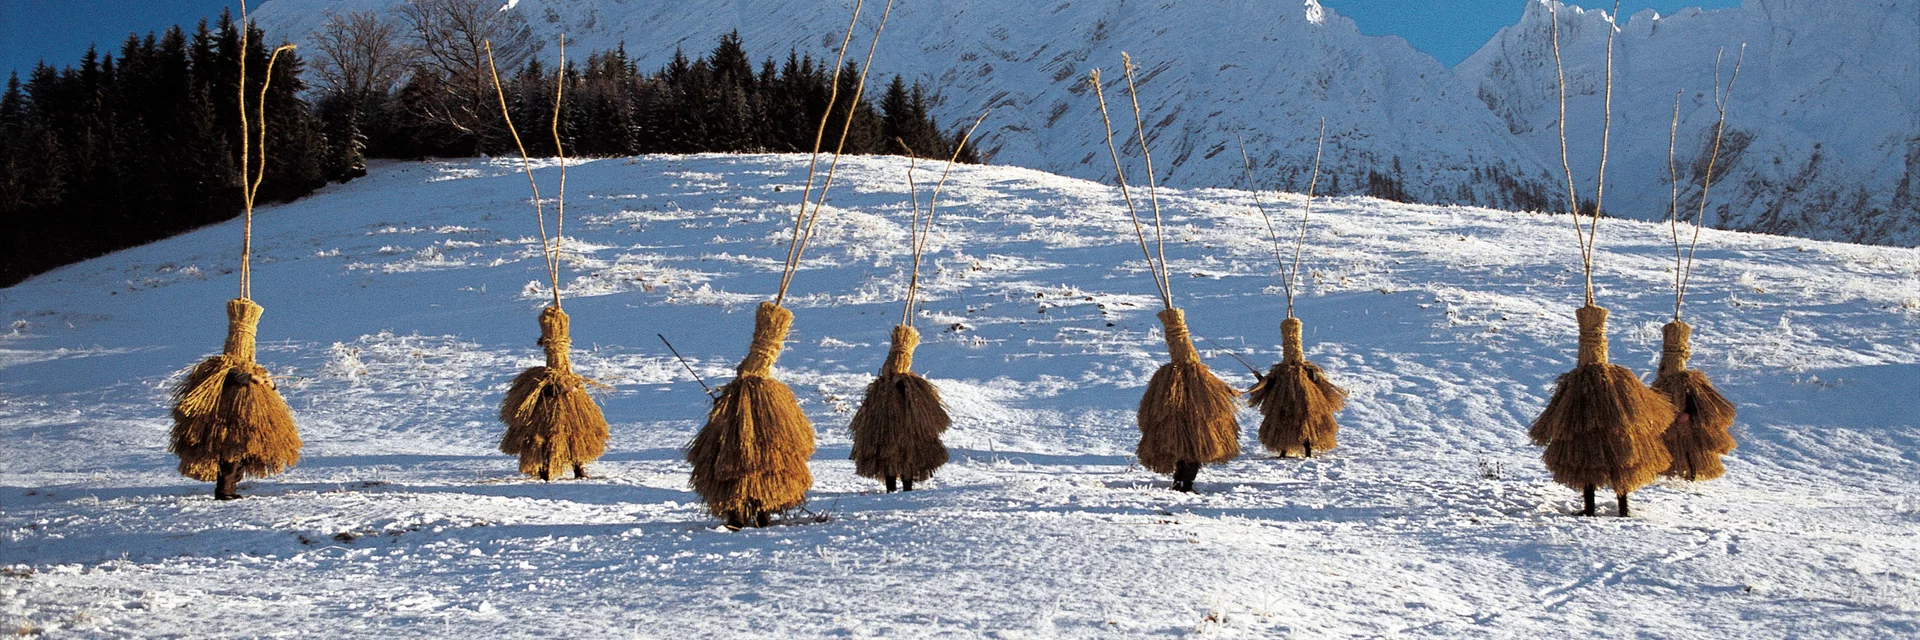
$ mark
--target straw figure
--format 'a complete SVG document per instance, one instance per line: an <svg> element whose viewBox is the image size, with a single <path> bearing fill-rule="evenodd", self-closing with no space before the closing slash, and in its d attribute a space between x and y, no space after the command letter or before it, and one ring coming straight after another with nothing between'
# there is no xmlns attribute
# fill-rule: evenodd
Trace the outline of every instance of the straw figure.
<svg viewBox="0 0 1920 640"><path fill-rule="evenodd" d="M1320 139L1296 245L1296 253L1290 270L1282 255L1279 237L1263 207L1259 208L1273 244L1287 298L1287 316L1281 323L1283 359L1271 368L1248 393L1249 403L1264 414L1258 437L1268 450L1283 457L1312 457L1315 451L1325 451L1337 446L1338 425L1333 415L1344 407L1346 392L1331 382L1320 367L1305 358L1302 339L1302 323L1294 314L1295 285L1298 281L1301 260L1323 146L1325 124L1322 120ZM1248 186L1252 188L1251 162L1241 147Z"/></svg>
<svg viewBox="0 0 1920 640"><path fill-rule="evenodd" d="M250 264L252 217L256 194L264 176L266 128L265 101L277 56L295 47L287 44L277 48L270 54L252 119L247 112L247 29L241 28L239 109L242 132L241 167L244 223L238 297L227 302L228 334L221 354L198 363L174 389L169 450L179 456L179 473L197 480L215 482L214 495L217 500L239 499L238 484L243 478L273 476L298 462L302 443L290 409L280 395L270 373L256 362L256 337L263 308L250 299ZM257 121L260 125L257 134L250 123ZM259 162L252 162L256 148ZM246 23L244 2L242 24Z"/></svg>
<svg viewBox="0 0 1920 640"><path fill-rule="evenodd" d="M960 140L930 198L923 227L912 175L917 163L913 151L904 141L896 139L909 158L908 181L911 204L910 244L914 258L900 324L892 328L889 351L877 378L868 385L862 403L849 424L853 444L850 458L855 461L857 475L883 481L888 493L901 489L912 492L915 482L923 482L948 461L948 453L940 439L951 423L938 391L931 382L911 370L912 358L921 336L912 325L913 308L917 301L919 265L931 230L939 192L970 135L985 120L984 114Z"/></svg>
<svg viewBox="0 0 1920 640"><path fill-rule="evenodd" d="M1727 103L1744 61L1744 48L1724 91L1718 81L1719 64L1716 59L1716 106L1718 113L1714 141L1706 166L1699 208L1693 223L1693 237L1682 258L1679 225L1679 181L1674 161L1679 117L1679 97L1676 93L1673 125L1670 135L1669 166L1673 189L1673 198L1669 218L1675 252L1675 318L1663 327L1662 357L1653 389L1666 395L1677 411L1663 438L1672 461L1663 475L1690 481L1711 480L1726 473L1720 458L1737 447L1730 431L1736 412L1734 405L1718 392L1704 373L1688 368L1692 327L1680 318L1688 285L1724 130Z"/></svg>
<svg viewBox="0 0 1920 640"><path fill-rule="evenodd" d="M771 514L802 506L813 479L807 464L815 445L813 428L788 387L771 374L794 318L792 312L781 306L827 198L853 119L847 117L816 202L811 202L822 140L838 100L839 74L864 2L857 0L839 52L826 110L821 117L810 159L808 180L795 221L778 292L773 300L762 302L756 311L754 331L748 354L736 369L736 379L721 387L706 422L685 452L692 469L690 483L711 514L724 519L729 529L771 525ZM857 105L891 7L890 0L881 19L849 105Z"/></svg>
<svg viewBox="0 0 1920 640"><path fill-rule="evenodd" d="M1585 305L1576 311L1579 333L1577 367L1559 378L1553 395L1528 432L1533 443L1546 448L1542 459L1557 482L1583 491L1585 516L1594 516L1596 487L1607 486L1617 495L1619 517L1629 516L1629 495L1666 470L1671 459L1661 437L1674 418L1674 409L1665 396L1649 388L1627 368L1609 363L1605 325L1608 310L1595 304L1592 280L1595 238L1604 194L1607 141L1611 122L1612 38L1610 34L1606 78L1606 120L1603 132L1601 159L1591 223L1582 226L1580 208L1566 154L1565 129L1565 80L1561 71L1561 146L1570 206L1580 246L1585 277ZM1557 69L1559 64L1557 9L1553 25L1553 46Z"/></svg>
<svg viewBox="0 0 1920 640"><path fill-rule="evenodd" d="M1100 107L1108 149L1116 167L1117 181L1164 307L1157 317L1162 322L1171 362L1159 368L1151 378L1139 404L1137 421L1142 435L1135 454L1141 465L1157 473L1172 475L1174 491L1192 492L1201 466L1231 461L1239 452L1236 410L1238 392L1221 381L1201 360L1186 325L1184 312L1173 306L1164 254L1164 237L1150 152L1146 143L1130 56L1123 53L1123 67L1133 107L1137 138L1146 162L1158 257L1150 250L1120 163L1098 69L1088 76Z"/></svg>
<svg viewBox="0 0 1920 640"><path fill-rule="evenodd" d="M586 388L592 381L573 372L570 361L570 317L562 310L559 278L564 228L564 205L566 158L559 133L559 117L566 78L557 78L552 131L559 167L559 194L556 207L556 232L549 241L544 222L544 207L527 153L509 113L489 44L486 48L497 95L508 128L520 152L533 197L547 272L552 290L552 302L538 316L541 337L537 343L544 348L546 364L527 369L514 379L501 405L499 418L507 427L499 448L505 454L518 456L520 472L547 482L570 469L575 478L587 478L586 464L602 456L610 436L608 423ZM560 38L560 69L565 69L564 37Z"/></svg>

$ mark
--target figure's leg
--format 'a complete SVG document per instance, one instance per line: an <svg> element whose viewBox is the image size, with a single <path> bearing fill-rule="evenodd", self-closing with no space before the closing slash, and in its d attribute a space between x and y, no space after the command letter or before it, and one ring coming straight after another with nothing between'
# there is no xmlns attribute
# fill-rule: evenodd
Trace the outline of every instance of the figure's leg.
<svg viewBox="0 0 1920 640"><path fill-rule="evenodd" d="M729 512L726 517L725 526L732 530L739 530L745 527L747 519L743 513L739 512Z"/></svg>
<svg viewBox="0 0 1920 640"><path fill-rule="evenodd" d="M887 475L885 478L885 487L887 493L894 493L897 489L897 477L892 475Z"/></svg>
<svg viewBox="0 0 1920 640"><path fill-rule="evenodd" d="M1587 485L1584 489L1584 501L1585 505L1581 515L1590 517L1595 515L1595 486L1591 485Z"/></svg>
<svg viewBox="0 0 1920 640"><path fill-rule="evenodd" d="M913 491L913 480L909 477L902 477L901 479L903 491L907 491L908 492Z"/></svg>
<svg viewBox="0 0 1920 640"><path fill-rule="evenodd" d="M1302 457L1309 458L1313 457L1313 448L1310 440L1303 441L1304 456Z"/></svg>
<svg viewBox="0 0 1920 640"><path fill-rule="evenodd" d="M221 461L218 465L218 471L214 493L216 500L232 500L240 497L237 491L237 485L241 474L237 463L229 461Z"/></svg>
<svg viewBox="0 0 1920 640"><path fill-rule="evenodd" d="M586 468L585 463L577 462L572 465L573 471L573 477L577 479L584 479L589 477Z"/></svg>
<svg viewBox="0 0 1920 640"><path fill-rule="evenodd" d="M1618 509L1617 517L1630 517L1629 496L1625 493L1621 493L1617 495Z"/></svg>
<svg viewBox="0 0 1920 640"><path fill-rule="evenodd" d="M1176 465L1174 477L1173 489L1177 491L1194 492L1194 483L1201 465L1197 462L1181 462Z"/></svg>
<svg viewBox="0 0 1920 640"><path fill-rule="evenodd" d="M770 514L766 512L760 512L755 515L754 522L754 527L763 528L770 526Z"/></svg>

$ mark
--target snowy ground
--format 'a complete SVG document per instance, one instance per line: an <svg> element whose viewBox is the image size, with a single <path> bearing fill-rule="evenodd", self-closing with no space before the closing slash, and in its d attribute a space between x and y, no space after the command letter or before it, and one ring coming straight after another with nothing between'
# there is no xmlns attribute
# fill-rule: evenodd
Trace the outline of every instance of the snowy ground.
<svg viewBox="0 0 1920 640"><path fill-rule="evenodd" d="M260 211L255 298L265 306L260 359L279 374L307 442L303 463L285 475L242 485L250 499L216 504L208 486L176 476L166 443L165 389L183 368L219 347L234 286L235 222L55 271L1 292L0 401L0 629L67 635L661 637L949 636L1914 637L1920 627L1920 299L1920 251L1707 231L1689 307L1697 359L1742 410L1728 478L1706 484L1663 483L1639 493L1634 519L1568 517L1577 495L1548 481L1524 432L1558 374L1571 366L1579 274L1567 218L1345 198L1317 210L1303 316L1310 355L1352 392L1338 451L1317 461L1273 460L1251 445L1236 463L1202 472L1199 495L1178 494L1131 462L1134 402L1163 355L1151 287L1113 188L1000 166L956 170L933 244L917 368L939 383L952 405L954 461L922 492L888 495L852 473L845 426L897 320L905 239L904 160L852 157L790 303L798 318L779 373L797 392L821 435L810 508L830 521L728 533L696 505L679 451L703 419L707 400L653 337L665 332L711 382L723 381L745 348L754 305L774 288L782 233L805 177L804 156L696 156L600 160L570 172L568 288L578 367L615 388L601 395L615 438L594 479L543 484L518 477L491 413L511 376L539 360L535 320L544 280L523 180L508 161L391 164L305 200ZM1228 350L1264 367L1276 360L1281 299L1249 193L1206 190L1164 193L1175 292L1211 365L1242 389L1253 381ZM1671 303L1666 227L1610 220L1601 224L1601 302L1612 307L1614 361L1650 371Z"/></svg>

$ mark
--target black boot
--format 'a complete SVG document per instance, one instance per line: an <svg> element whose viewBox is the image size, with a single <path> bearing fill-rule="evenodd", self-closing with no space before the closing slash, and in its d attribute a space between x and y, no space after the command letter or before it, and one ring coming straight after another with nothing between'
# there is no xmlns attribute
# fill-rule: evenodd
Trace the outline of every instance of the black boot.
<svg viewBox="0 0 1920 640"><path fill-rule="evenodd" d="M1627 494L1622 493L1617 495L1618 510L1617 517L1630 517L1629 498Z"/></svg>
<svg viewBox="0 0 1920 640"><path fill-rule="evenodd" d="M901 480L902 486L902 490L908 492L913 491L913 479L906 477L902 477Z"/></svg>
<svg viewBox="0 0 1920 640"><path fill-rule="evenodd" d="M725 525L728 529L736 531L747 527L747 519L744 513L737 512L727 514Z"/></svg>
<svg viewBox="0 0 1920 640"><path fill-rule="evenodd" d="M585 479L589 477L584 463L575 463L572 465L573 471L573 477L577 479Z"/></svg>
<svg viewBox="0 0 1920 640"><path fill-rule="evenodd" d="M1584 509L1580 515L1590 517L1595 516L1595 487L1592 485L1587 485L1584 489Z"/></svg>
<svg viewBox="0 0 1920 640"><path fill-rule="evenodd" d="M764 528L770 526L771 523L770 514L765 512L760 512L755 515L754 522L754 526L758 528Z"/></svg>
<svg viewBox="0 0 1920 640"><path fill-rule="evenodd" d="M214 493L216 500L233 500L241 497L237 491L237 485L241 475L237 463L222 460L218 465L218 472Z"/></svg>
<svg viewBox="0 0 1920 640"><path fill-rule="evenodd" d="M1304 450L1303 458L1309 458L1313 457L1313 449L1310 441L1303 441L1303 452Z"/></svg>
<svg viewBox="0 0 1920 640"><path fill-rule="evenodd" d="M1176 465L1174 477L1173 490L1187 492L1194 492L1194 483L1201 466L1198 462L1181 462Z"/></svg>
<svg viewBox="0 0 1920 640"><path fill-rule="evenodd" d="M889 475L885 477L885 485L887 493L894 493L897 489L897 477L895 476Z"/></svg>

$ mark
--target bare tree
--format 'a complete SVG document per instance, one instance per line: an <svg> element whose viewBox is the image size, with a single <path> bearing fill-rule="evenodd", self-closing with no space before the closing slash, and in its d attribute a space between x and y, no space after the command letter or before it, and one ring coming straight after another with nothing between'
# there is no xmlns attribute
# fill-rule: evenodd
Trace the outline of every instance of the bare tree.
<svg viewBox="0 0 1920 640"><path fill-rule="evenodd" d="M529 53L530 31L519 14L505 10L500 0L408 0L397 8L401 21L405 26L415 61L414 73L430 75L436 96L415 106L416 115L474 137L476 142L483 145L497 133L501 119L491 91L487 46L491 42L494 56L500 66L512 68L524 62Z"/></svg>
<svg viewBox="0 0 1920 640"><path fill-rule="evenodd" d="M314 45L320 53L316 60L315 70L325 91L361 102L372 96L389 94L404 72L412 64L411 51L403 46L399 38L399 25L383 18L376 12L367 11L342 14L330 13L327 22L313 34Z"/></svg>

